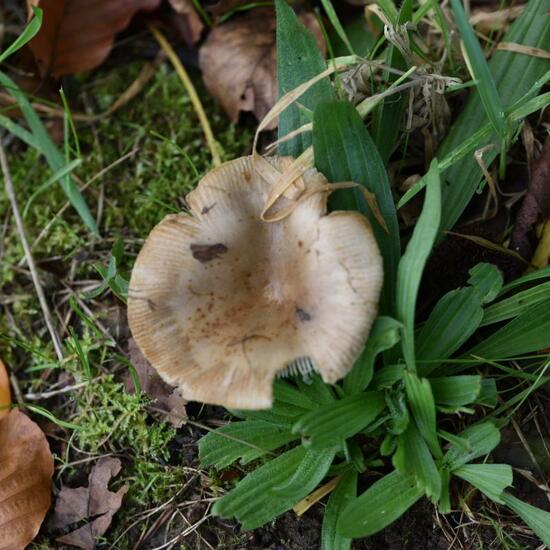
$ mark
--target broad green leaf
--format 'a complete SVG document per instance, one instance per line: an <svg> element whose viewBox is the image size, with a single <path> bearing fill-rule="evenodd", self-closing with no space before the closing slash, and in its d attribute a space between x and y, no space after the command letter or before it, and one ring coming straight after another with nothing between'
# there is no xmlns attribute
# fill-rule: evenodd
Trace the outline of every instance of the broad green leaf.
<svg viewBox="0 0 550 550"><path fill-rule="evenodd" d="M397 317L403 324L403 334L402 343L403 351L408 367L412 370L416 370L414 336L416 303L418 290L425 265L437 235L439 229L441 209L441 192L437 160L433 160L427 176L427 189L423 209L406 250L399 263L397 278Z"/></svg>
<svg viewBox="0 0 550 550"><path fill-rule="evenodd" d="M532 272L522 276L504 285L499 294L499 298L506 294L512 290L530 282L543 278L550 278L550 266L547 267L544 267Z"/></svg>
<svg viewBox="0 0 550 550"><path fill-rule="evenodd" d="M423 375L429 374L461 347L478 328L483 317L483 311L479 294L474 287L468 287L451 291L444 295L438 302L430 314L417 336L417 347L418 371ZM430 361L425 363L421 361Z"/></svg>
<svg viewBox="0 0 550 550"><path fill-rule="evenodd" d="M330 0L321 0L324 9L330 22L334 28L338 36L346 46L348 50L348 53L353 55L356 53L353 48L342 25L334 8Z"/></svg>
<svg viewBox="0 0 550 550"><path fill-rule="evenodd" d="M346 506L337 524L337 530L342 536L350 538L367 537L385 528L398 518L423 496L423 491L417 487L413 480L409 479L398 472L394 471L377 481L366 491Z"/></svg>
<svg viewBox="0 0 550 550"><path fill-rule="evenodd" d="M359 15L348 23L344 25L344 31L347 36L352 47L357 55L364 57L368 57L377 40L372 32L372 30L363 16ZM349 49L337 35L332 37L334 54L336 57L348 55Z"/></svg>
<svg viewBox="0 0 550 550"><path fill-rule="evenodd" d="M479 263L469 271L470 277L467 282L481 294L481 300L483 304L490 302L495 299L501 290L503 285L503 279L501 271L494 265L486 263Z"/></svg>
<svg viewBox="0 0 550 550"><path fill-rule="evenodd" d="M39 117L25 95L7 75L0 71L0 85L5 88L16 101L32 133L32 141L38 145L38 150L44 155L51 170L56 173L63 169L66 163L65 159L52 140ZM84 223L93 234L99 235L96 223L77 185L69 175L65 175L60 181L60 185L67 196L71 204L80 216Z"/></svg>
<svg viewBox="0 0 550 550"><path fill-rule="evenodd" d="M453 474L467 481L494 501L500 504L505 504L501 497L503 491L513 483L513 472L511 466L504 464L466 464L453 471Z"/></svg>
<svg viewBox="0 0 550 550"><path fill-rule="evenodd" d="M382 227L359 189L351 190L342 190L335 193L336 208L358 209L369 219L384 260L384 285L382 301L382 313L392 313L395 292L395 281L397 266L400 257L399 228L391 188L386 171L376 148L361 118L352 104L346 101L321 102L314 111L313 145L316 168L331 182L353 181L363 186L371 193L375 195L378 208L387 228Z"/></svg>
<svg viewBox="0 0 550 550"><path fill-rule="evenodd" d="M496 51L489 63L490 70L497 87L497 91L504 108L509 107L528 92L536 81L548 70L548 60L506 51ZM442 230L448 230L454 225L474 194L482 177L482 173L473 156L469 155L444 173L443 195ZM503 37L502 41L537 47L550 50L550 27L547 23L547 16L550 9L550 0L529 0L525 9ZM456 150L485 123L486 118L483 105L478 94L471 94L464 110L452 126L447 136L437 152L437 157L442 160L450 153ZM481 140L475 140L474 149L479 149L489 143L499 143L490 135ZM485 163L489 165L499 152L497 148L485 153L484 158Z"/></svg>
<svg viewBox="0 0 550 550"><path fill-rule="evenodd" d="M331 386L324 383L322 379L317 373L312 374L306 379L300 376L294 379L301 392L319 405L333 403L336 399Z"/></svg>
<svg viewBox="0 0 550 550"><path fill-rule="evenodd" d="M427 497L431 499L433 502L437 502L441 493L441 478L434 460L426 443L419 431L414 420L409 423L407 428L404 433L398 436L397 445L397 449L392 460L394 466L403 476L412 476L417 482L418 487L424 491Z"/></svg>
<svg viewBox="0 0 550 550"><path fill-rule="evenodd" d="M383 316L379 316L375 321L370 333L364 350L351 371L344 379L343 387L346 392L351 395L364 391L370 383L373 377L375 360L381 352L391 348L399 342L401 323L392 318Z"/></svg>
<svg viewBox="0 0 550 550"><path fill-rule="evenodd" d="M448 450L443 459L443 462L449 470L453 471L467 463L477 458L487 455L497 446L500 441L500 433L493 423L487 422L469 427L460 434L461 438L467 440L470 449L466 450L462 446L454 445Z"/></svg>
<svg viewBox="0 0 550 550"><path fill-rule="evenodd" d="M531 288L517 293L510 297L493 304L485 309L481 325L483 326L502 321L516 317L532 306L546 299L550 296L550 282L546 282L537 285Z"/></svg>
<svg viewBox="0 0 550 550"><path fill-rule="evenodd" d="M379 392L366 392L349 397L346 397L332 404L326 405L303 415L294 425L292 429L293 433L299 433L308 439L312 448L320 448L337 445L347 438L355 434L370 424L384 409L385 403L383 394Z"/></svg>
<svg viewBox="0 0 550 550"><path fill-rule="evenodd" d="M308 449L304 457L289 479L273 488L274 495L277 499L283 496L297 496L301 495L303 486L313 479L317 480L316 485L323 479L332 463L335 453L335 449L322 449L318 450Z"/></svg>
<svg viewBox="0 0 550 550"><path fill-rule="evenodd" d="M496 380L492 378L483 378L481 382L481 389L479 394L476 400L476 404L482 405L490 407L496 407L498 399L498 393L496 384Z"/></svg>
<svg viewBox="0 0 550 550"><path fill-rule="evenodd" d="M201 464L207 466L212 465L219 469L227 467L239 458L244 465L271 451L298 438L287 429L263 421L251 420L230 423L206 435L199 440L198 448Z"/></svg>
<svg viewBox="0 0 550 550"><path fill-rule="evenodd" d="M288 383L278 379L273 385L273 396L275 403L290 405L299 409L307 410L315 408L316 404L310 397Z"/></svg>
<svg viewBox="0 0 550 550"><path fill-rule="evenodd" d="M276 0L277 26L276 34L277 48L277 72L279 92L279 98L326 70L326 64L311 32L299 21L291 7L283 0ZM309 122L297 104L292 104L281 113L278 124L278 137L281 138ZM299 104L312 111L320 101L332 99L333 93L330 82L327 77L314 85L300 97ZM302 134L279 145L279 154L297 157L311 145L311 136L307 134Z"/></svg>
<svg viewBox="0 0 550 550"><path fill-rule="evenodd" d="M451 376L439 378L430 378L429 380L436 404L441 405L457 407L463 406L475 402L481 391L481 376L477 375L463 375L461 376Z"/></svg>
<svg viewBox="0 0 550 550"><path fill-rule="evenodd" d="M274 488L281 485L290 479L305 459L309 456L303 446L298 446L260 467L249 474L237 484L235 488L215 503L212 509L213 514L224 517L236 517L242 525L245 530L253 529L261 526L289 509L315 489L324 476L326 472L317 472L317 477L313 476L309 478L301 480L302 486L296 488L296 492L291 495L277 495Z"/></svg>
<svg viewBox="0 0 550 550"><path fill-rule="evenodd" d="M547 299L530 307L517 317L469 351L465 356L470 357L475 356L484 358L506 358L536 351L550 347L550 299Z"/></svg>
<svg viewBox="0 0 550 550"><path fill-rule="evenodd" d="M528 504L518 499L512 495L506 492L504 492L501 497L505 504L515 512L530 527L546 546L550 547L550 513Z"/></svg>
<svg viewBox="0 0 550 550"><path fill-rule="evenodd" d="M405 371L405 366L401 364L392 365L384 366L376 371L373 381L373 386L377 389L386 388L390 387L397 382L402 379Z"/></svg>
<svg viewBox="0 0 550 550"><path fill-rule="evenodd" d="M347 505L356 497L357 479L357 472L351 471L344 475L336 487L332 492L329 498L324 512L321 536L321 550L349 550L351 546L351 538L344 537L337 532L337 523Z"/></svg>
<svg viewBox="0 0 550 550"><path fill-rule="evenodd" d="M410 421L409 412L406 403L405 393L401 390L387 391L385 397L391 421L387 428L390 434L399 435L405 431Z"/></svg>
<svg viewBox="0 0 550 550"><path fill-rule="evenodd" d="M469 62L469 67L476 82L476 86L484 109L496 132L504 139L507 133L507 127L504 115L504 110L492 75L480 45L470 24L459 0L451 0L451 4L455 17L456 23L464 45Z"/></svg>
<svg viewBox="0 0 550 550"><path fill-rule="evenodd" d="M34 16L13 43L0 53L0 63L4 62L7 58L28 43L39 31L42 24L43 16L43 10L35 6L32 6Z"/></svg>
<svg viewBox="0 0 550 550"><path fill-rule="evenodd" d="M443 514L451 513L450 491L450 474L447 470L443 469L439 471L441 478L441 492L440 499L438 505L439 512Z"/></svg>
<svg viewBox="0 0 550 550"><path fill-rule="evenodd" d="M424 378L420 379L415 373L405 373L405 384L408 400L414 417L419 430L426 441L431 451L436 458L440 458L442 454L437 437L436 422L436 408L434 398L430 384L428 380Z"/></svg>

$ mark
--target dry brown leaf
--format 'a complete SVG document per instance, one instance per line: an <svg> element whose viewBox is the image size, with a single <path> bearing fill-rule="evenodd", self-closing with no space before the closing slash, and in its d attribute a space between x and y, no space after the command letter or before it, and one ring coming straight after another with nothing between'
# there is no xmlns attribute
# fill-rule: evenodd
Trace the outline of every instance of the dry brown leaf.
<svg viewBox="0 0 550 550"><path fill-rule="evenodd" d="M516 251L524 258L530 258L532 253L533 228L539 222L550 218L550 137L547 137L540 155L533 168L530 179L527 193L524 198L516 219L515 225L511 240L510 248Z"/></svg>
<svg viewBox="0 0 550 550"><path fill-rule="evenodd" d="M11 395L10 391L9 380L6 368L1 359L0 360L0 420L9 414L9 408L11 404Z"/></svg>
<svg viewBox="0 0 550 550"><path fill-rule="evenodd" d="M50 488L53 471L53 458L46 437L37 425L19 410L13 410L0 421L0 503L0 550L22 550L31 542L38 532L51 502Z"/></svg>
<svg viewBox="0 0 550 550"><path fill-rule="evenodd" d="M116 34L126 28L134 14L139 11L150 11L158 7L162 0L27 0L29 6L40 6L44 11L42 28L29 44L34 55L41 74L59 77L64 75L80 73L100 65L107 56L111 48Z"/></svg>
<svg viewBox="0 0 550 550"><path fill-rule="evenodd" d="M142 353L132 337L128 343L128 354L130 360L137 372L142 391L152 399L154 400L157 407L167 411L167 420L173 425L178 428L184 424L186 416L186 410L185 406L187 402L182 396L179 390L163 381L159 375ZM133 387L132 379L129 376L125 383L127 390L131 391Z"/></svg>
<svg viewBox="0 0 550 550"><path fill-rule="evenodd" d="M207 10L213 14L219 16L224 14L240 6L245 4L250 3L249 0L219 0L215 3L207 6Z"/></svg>
<svg viewBox="0 0 550 550"><path fill-rule="evenodd" d="M205 26L194 8L192 0L168 0L177 15L171 21L174 28L178 34L188 46L192 46L198 42Z"/></svg>
<svg viewBox="0 0 550 550"><path fill-rule="evenodd" d="M128 485L124 485L116 493L109 490L108 485L111 479L119 474L121 467L120 459L109 457L99 459L89 475L89 487L71 488L63 487L57 499L53 521L53 525L58 528L63 528L86 519L91 519L89 523L57 539L59 543L68 544L86 550L93 550L97 539L105 533L111 524L113 516L120 508L122 500L128 489Z"/></svg>
<svg viewBox="0 0 550 550"><path fill-rule="evenodd" d="M269 8L252 10L240 17L233 18L227 23L214 27L199 53L199 61L206 87L225 110L233 121L237 121L240 112L252 112L260 121L277 101L276 58L276 42L275 38L276 23L274 11ZM320 28L315 17L310 13L299 16L303 23L313 32L320 46L324 49L324 43ZM272 129L277 125L275 120L267 129Z"/></svg>

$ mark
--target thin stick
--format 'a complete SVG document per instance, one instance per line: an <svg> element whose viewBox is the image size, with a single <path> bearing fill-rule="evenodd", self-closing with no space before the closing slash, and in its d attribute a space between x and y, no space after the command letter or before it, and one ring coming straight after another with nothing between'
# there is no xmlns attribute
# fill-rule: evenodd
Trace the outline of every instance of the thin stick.
<svg viewBox="0 0 550 550"><path fill-rule="evenodd" d="M153 25L149 23L149 29L169 59L189 95L194 108L197 114L212 156L214 166L219 166L221 162L217 144L207 117L199 97L194 86L178 56L159 29Z"/></svg>
<svg viewBox="0 0 550 550"><path fill-rule="evenodd" d="M13 184L2 142L0 138L0 162L2 170L6 192L10 201L19 236L23 247L33 282L43 314L45 322L51 337L56 354L59 360L62 361L64 357L60 339L56 331L52 321L52 317L40 282L32 253L25 234L24 226L15 195Z"/></svg>

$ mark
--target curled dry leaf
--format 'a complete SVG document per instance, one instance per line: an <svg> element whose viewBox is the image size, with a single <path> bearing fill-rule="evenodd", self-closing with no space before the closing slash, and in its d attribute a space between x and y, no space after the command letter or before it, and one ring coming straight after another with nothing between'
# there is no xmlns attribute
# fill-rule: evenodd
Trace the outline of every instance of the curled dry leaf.
<svg viewBox="0 0 550 550"><path fill-rule="evenodd" d="M251 10L242 16L233 18L227 23L214 27L199 53L199 61L206 87L228 114L232 121L237 121L240 112L252 112L260 121L277 101L276 58L276 22L274 10L267 8ZM324 50L324 43L318 22L312 14L301 14L300 19L314 34L320 46ZM276 125L275 120L269 128L273 129Z"/></svg>
<svg viewBox="0 0 550 550"><path fill-rule="evenodd" d="M177 16L171 20L176 31L188 46L192 46L198 42L201 36L204 26L193 5L192 0L169 0L169 2Z"/></svg>
<svg viewBox="0 0 550 550"><path fill-rule="evenodd" d="M29 6L38 6L44 10L42 27L37 35L30 41L29 46L33 53L42 76L51 75L55 77L83 72L99 65L104 61L111 49L116 34L127 27L133 16L140 11L149 11L157 8L162 0L27 0Z"/></svg>
<svg viewBox="0 0 550 550"><path fill-rule="evenodd" d="M177 388L175 388L164 382L156 371L142 353L132 337L128 343L128 354L131 362L135 368L138 376L142 391L152 399L157 407L166 411L166 419L173 425L178 428L184 424L186 417L186 402ZM133 383L129 375L125 385L128 391L132 391Z"/></svg>
<svg viewBox="0 0 550 550"><path fill-rule="evenodd" d="M133 336L144 354L167 382L180 388L186 399L224 405L230 408L270 408L272 401L272 384L276 375L289 370L317 370L326 383L334 383L350 370L361 351L375 316L382 282L382 261L371 227L358 212L336 212L326 215L326 179L314 169L307 170L300 179L304 192L299 202L282 196L279 211L290 211L289 215L272 223L261 221L261 215L274 187L257 169L251 157L243 157L227 163L209 173L187 197L191 214L168 215L150 234L135 263L130 282L128 317ZM271 167L282 173L290 166L291 158L268 158Z"/></svg>
<svg viewBox="0 0 550 550"><path fill-rule="evenodd" d="M50 489L53 472L53 458L45 436L38 426L23 413L18 410L12 410L0 422L0 550L23 550L38 533L51 501Z"/></svg>
<svg viewBox="0 0 550 550"><path fill-rule="evenodd" d="M98 459L90 474L88 487L73 488L63 487L56 502L53 524L55 528L64 528L86 519L91 520L87 524L57 539L59 542L87 550L93 550L97 540L108 530L114 515L120 508L122 500L128 489L128 485L124 485L116 493L109 490L108 485L111 479L119 474L121 467L120 459L109 457Z"/></svg>
<svg viewBox="0 0 550 550"><path fill-rule="evenodd" d="M10 407L11 403L11 397L8 374L4 364L0 358L0 420L9 414Z"/></svg>
<svg viewBox="0 0 550 550"><path fill-rule="evenodd" d="M529 238L534 226L539 222L550 218L550 137L547 137L540 156L533 168L529 183L527 195L524 198L516 219L516 223L512 235L510 248L519 253L524 259L530 259L532 248L530 238Z"/></svg>

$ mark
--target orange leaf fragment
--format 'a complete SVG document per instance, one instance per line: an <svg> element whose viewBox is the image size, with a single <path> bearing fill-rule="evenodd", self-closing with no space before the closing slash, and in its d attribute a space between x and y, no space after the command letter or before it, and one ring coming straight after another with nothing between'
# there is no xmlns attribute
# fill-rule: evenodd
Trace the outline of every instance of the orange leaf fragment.
<svg viewBox="0 0 550 550"><path fill-rule="evenodd" d="M0 550L23 550L37 534L51 502L50 486L54 468L52 455L45 436L36 423L19 410L12 410L0 422Z"/></svg>
<svg viewBox="0 0 550 550"><path fill-rule="evenodd" d="M10 391L9 380L7 372L5 366L0 359L0 419L6 416L9 412L11 404L11 396Z"/></svg>

